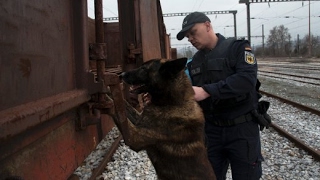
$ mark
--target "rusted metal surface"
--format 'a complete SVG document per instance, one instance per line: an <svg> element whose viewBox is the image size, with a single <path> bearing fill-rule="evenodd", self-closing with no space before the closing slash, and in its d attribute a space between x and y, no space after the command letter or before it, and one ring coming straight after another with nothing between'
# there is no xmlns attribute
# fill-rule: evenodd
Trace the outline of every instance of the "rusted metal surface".
<svg viewBox="0 0 320 180"><path fill-rule="evenodd" d="M89 50L89 56L90 60L93 60L102 61L106 60L106 44L104 43L92 43L91 45L90 43Z"/></svg>
<svg viewBox="0 0 320 180"><path fill-rule="evenodd" d="M158 16L157 1L144 0L140 0L140 22L142 38L142 42L143 60L144 62L155 58L162 58L160 41L160 37L158 21Z"/></svg>
<svg viewBox="0 0 320 180"><path fill-rule="evenodd" d="M119 23L117 22L112 22L114 23L107 22L109 23L104 23L104 33L105 31L104 37L104 41L106 44L108 48L107 49L107 57L108 57L106 65L106 70L107 72L109 68L120 66L122 67L123 66L122 55L120 50L121 48L120 36L119 27Z"/></svg>
<svg viewBox="0 0 320 180"><path fill-rule="evenodd" d="M0 177L6 177L3 175L18 175L26 179L66 179L82 162L87 155L93 150L99 142L99 135L97 130L97 126L90 126L84 131L75 131L73 120L76 114L76 111L70 111L63 115L53 119L45 124L47 126L39 126L27 131L5 144L1 144L1 148L5 148L9 150L12 150L13 145L18 145L19 143L23 143L34 136L38 136L38 133L42 131L50 125L55 123L55 121L64 122L52 130L42 133L46 133L28 146L4 159L0 158ZM114 125L109 117L105 116L102 121L102 126L105 135Z"/></svg>
<svg viewBox="0 0 320 180"><path fill-rule="evenodd" d="M164 45L165 49L165 57L168 59L172 59L171 54L171 50L170 46L171 48L170 41L170 36L169 35L165 35L164 37L165 41L165 47Z"/></svg>
<svg viewBox="0 0 320 180"><path fill-rule="evenodd" d="M165 58L166 54L165 46L170 46L165 40L166 35L159 1L154 2L145 0L131 1L118 1L120 22L103 24L102 0L95 0L95 20L89 19L87 15L87 0L52 1L48 0L13 0L0 2L0 91L0 179L11 176L20 176L25 179L67 179L77 167L116 123L120 123L125 128L121 129L124 138L128 138L126 132L126 114L123 88L118 76L124 70L133 69L152 56ZM94 43L94 49L95 53L89 53L89 43ZM98 63L89 62L89 56ZM141 56L146 52L146 57Z"/></svg>
<svg viewBox="0 0 320 180"><path fill-rule="evenodd" d="M134 5L138 3L138 1L124 0L118 2L119 24L120 41L121 47L120 49L121 53L121 63L122 61L124 71L126 71L136 67L136 63L137 59L133 59L128 56L129 52L128 48L128 44L131 43L135 45L135 47L139 47L137 45L136 38L138 38L137 33L141 33L136 31L136 27L140 27L139 26L136 22L137 17L136 17L139 12L139 9Z"/></svg>
<svg viewBox="0 0 320 180"><path fill-rule="evenodd" d="M86 121L86 128L76 128L75 123L80 118L78 107L92 99L90 94L103 91L103 83L97 83L94 73L89 71L89 61L87 1L83 0L76 1L72 0L63 1L37 0L12 0L10 1L0 1L0 102L0 179L12 176L20 176L26 179L66 179L81 163L84 159L96 146L102 138L114 125L113 120L110 116L102 114L96 110Z"/></svg>
<svg viewBox="0 0 320 180"><path fill-rule="evenodd" d="M89 26L87 12L87 3L85 0L81 0L79 1L75 1L75 3L73 3L73 9L72 7L73 15L73 21L74 29L72 32L73 37L74 41L74 51L73 49L75 72L76 88L81 89L88 89L89 94L90 93L96 92L98 91L93 88L97 86L91 85L94 80L92 77L92 73L91 75L89 71L88 73L89 68L88 57L88 39L90 38L84 38L87 37L89 32L87 27Z"/></svg>
<svg viewBox="0 0 320 180"><path fill-rule="evenodd" d="M88 101L90 98L86 90L75 90L56 95L51 97L45 98L8 109L0 112L0 142L25 130L32 127L49 120L69 110L78 106L83 103Z"/></svg>
<svg viewBox="0 0 320 180"><path fill-rule="evenodd" d="M96 43L104 43L104 36L103 17L103 7L102 0L94 0L95 10L95 27ZM102 82L103 80L103 74L105 71L106 56L105 52L103 52L104 54L100 57L102 58L97 59L96 63L97 69L97 78L99 82Z"/></svg>
<svg viewBox="0 0 320 180"><path fill-rule="evenodd" d="M159 29L159 33L160 47L161 57L164 58L170 58L167 53L170 53L168 52L169 48L169 44L166 43L168 35L166 32L166 28L163 19L163 15L162 9L160 3L160 1L156 1L157 13L157 21Z"/></svg>
<svg viewBox="0 0 320 180"><path fill-rule="evenodd" d="M61 1L53 2L49 0L12 0L8 1L0 1L0 47L1 51L0 56L0 111L22 104L74 89L72 60L74 52L70 49L74 42L71 34L72 26L71 28L72 20L71 11L72 1Z"/></svg>
<svg viewBox="0 0 320 180"><path fill-rule="evenodd" d="M79 118L76 119L76 129L79 130L85 130L88 126L92 125L96 125L100 123L101 121L101 115L99 111L97 110L95 110L92 114L92 112L90 113L91 108L87 105L89 104L83 104L83 105L79 107L78 112Z"/></svg>

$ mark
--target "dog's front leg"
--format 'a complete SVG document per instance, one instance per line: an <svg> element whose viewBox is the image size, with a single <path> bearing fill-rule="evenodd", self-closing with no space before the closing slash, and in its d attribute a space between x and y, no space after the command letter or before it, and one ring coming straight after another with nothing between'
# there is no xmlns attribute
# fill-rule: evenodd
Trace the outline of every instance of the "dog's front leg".
<svg viewBox="0 0 320 180"><path fill-rule="evenodd" d="M163 140L168 138L166 135L159 133L159 129L152 127L143 127L133 124L129 119L128 123L128 127L129 137L126 142L127 145L131 147L130 148L138 152L139 151L145 149L149 146L155 145Z"/></svg>

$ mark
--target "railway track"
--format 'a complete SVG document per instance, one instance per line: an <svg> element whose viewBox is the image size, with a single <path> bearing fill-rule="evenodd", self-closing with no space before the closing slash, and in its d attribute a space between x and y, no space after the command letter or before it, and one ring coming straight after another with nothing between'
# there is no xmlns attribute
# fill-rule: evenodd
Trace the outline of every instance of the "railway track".
<svg viewBox="0 0 320 180"><path fill-rule="evenodd" d="M259 74L260 76L264 76L274 78L279 78L283 79L290 80L302 83L310 84L313 85L320 86L320 78L316 77L312 77L303 75L292 74L286 73L274 72L262 70L259 70ZM279 76L280 74L281 76L281 77Z"/></svg>
<svg viewBox="0 0 320 180"><path fill-rule="evenodd" d="M276 123L272 122L271 127L273 127L277 132L291 141L295 144L300 148L304 150L314 157L316 160L320 161L320 151L313 148L308 145L304 142L298 138L294 136L282 128L278 125ZM281 97L267 92L261 91L260 92L265 95L279 100L283 102L284 103L291 105L299 109L304 111L308 111L319 116L320 116L320 111L316 109L306 106Z"/></svg>
<svg viewBox="0 0 320 180"><path fill-rule="evenodd" d="M319 77L307 76L305 75L307 74L302 75L289 73L277 72L273 71L259 70L259 72L261 72L271 74L282 75L294 77L307 79L316 80L320 80L320 78ZM319 70L320 72L320 69Z"/></svg>
<svg viewBox="0 0 320 180"><path fill-rule="evenodd" d="M298 70L302 70L315 71L319 71L320 69L320 65L312 65L312 67L309 66L311 65L300 66L302 65L295 65L289 64L291 65L285 64L277 64L275 65L273 64L259 63L259 68L273 68L281 70L281 69Z"/></svg>

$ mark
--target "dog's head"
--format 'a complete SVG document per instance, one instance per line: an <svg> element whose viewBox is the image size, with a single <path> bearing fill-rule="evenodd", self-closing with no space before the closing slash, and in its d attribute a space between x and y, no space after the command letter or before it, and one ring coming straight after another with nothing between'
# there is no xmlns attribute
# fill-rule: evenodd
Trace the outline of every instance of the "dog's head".
<svg viewBox="0 0 320 180"><path fill-rule="evenodd" d="M187 58L182 58L178 59L172 60L157 59L153 59L148 61L143 64L138 68L127 72L122 73L121 77L125 83L136 86L132 91L134 93L143 93L147 92L151 93L159 91L167 86L171 82L178 77L178 74L185 69L187 60Z"/></svg>

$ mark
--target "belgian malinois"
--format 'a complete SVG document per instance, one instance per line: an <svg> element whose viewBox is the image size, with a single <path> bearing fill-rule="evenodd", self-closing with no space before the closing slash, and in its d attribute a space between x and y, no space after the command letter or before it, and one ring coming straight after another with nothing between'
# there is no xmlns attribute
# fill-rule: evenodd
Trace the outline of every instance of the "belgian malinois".
<svg viewBox="0 0 320 180"><path fill-rule="evenodd" d="M128 72L126 72L121 75L124 82L128 84L138 86L133 92L136 93L149 93L151 96L151 103L144 107L143 111L136 122L128 121L129 138L126 143L132 149L136 151L145 150L147 153L156 171L158 178L164 180L186 180L190 179L195 180L211 180L216 179L213 169L208 159L204 139L204 117L201 109L198 105L194 98L194 93L191 84L184 71L186 66L186 57L181 59L171 60L155 59L148 61L138 68Z"/></svg>

